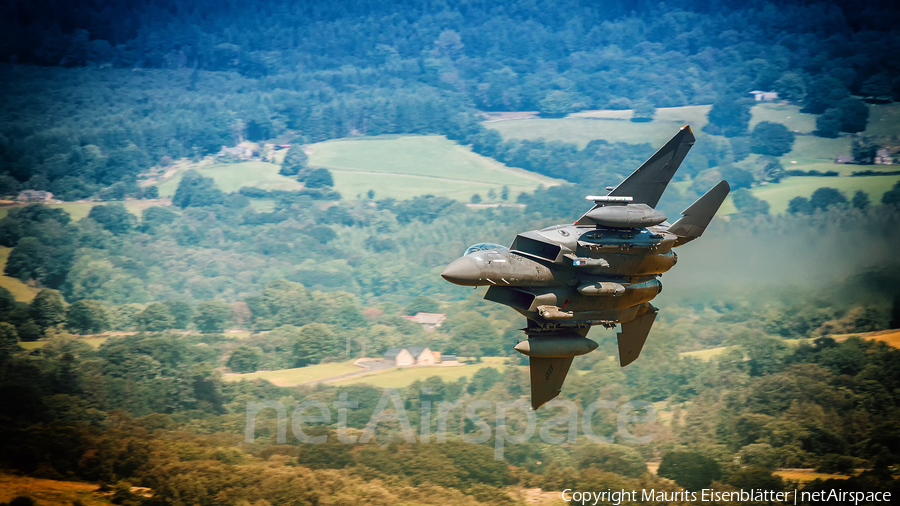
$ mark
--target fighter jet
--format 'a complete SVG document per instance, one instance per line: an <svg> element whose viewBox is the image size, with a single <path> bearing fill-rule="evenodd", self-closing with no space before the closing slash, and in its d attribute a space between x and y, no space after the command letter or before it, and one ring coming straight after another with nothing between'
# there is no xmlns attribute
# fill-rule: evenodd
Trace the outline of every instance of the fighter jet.
<svg viewBox="0 0 900 506"><path fill-rule="evenodd" d="M470 246L462 257L449 264L440 275L449 282L465 286L488 286L484 299L509 306L526 317L526 339L515 344L515 350L529 357L533 408L537 409L560 393L573 358L593 351L599 344L585 337L592 326L621 327L617 335L619 362L623 368L638 358L659 310L649 303L662 291L662 284L657 278L677 264L677 255L671 250L701 236L731 189L724 179L686 209L674 224L669 224L665 215L655 208L667 186L696 140L689 126L684 126L670 141L616 187L607 187L608 195L585 197L595 204L572 225L558 225L518 234L508 248L497 244L483 243Z"/></svg>

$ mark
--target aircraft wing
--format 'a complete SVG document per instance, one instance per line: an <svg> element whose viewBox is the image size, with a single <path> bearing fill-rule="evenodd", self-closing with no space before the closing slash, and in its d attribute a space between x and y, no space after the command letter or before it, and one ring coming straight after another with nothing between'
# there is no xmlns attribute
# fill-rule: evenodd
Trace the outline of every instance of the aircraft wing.
<svg viewBox="0 0 900 506"><path fill-rule="evenodd" d="M679 246L701 236L730 192L730 187L726 180L722 180L682 212L682 217L669 227L668 231L678 236L675 246Z"/></svg>
<svg viewBox="0 0 900 506"><path fill-rule="evenodd" d="M633 197L633 203L643 203L655 208L667 186L695 141L695 137L687 124L668 142L634 172L609 193L609 196Z"/></svg>

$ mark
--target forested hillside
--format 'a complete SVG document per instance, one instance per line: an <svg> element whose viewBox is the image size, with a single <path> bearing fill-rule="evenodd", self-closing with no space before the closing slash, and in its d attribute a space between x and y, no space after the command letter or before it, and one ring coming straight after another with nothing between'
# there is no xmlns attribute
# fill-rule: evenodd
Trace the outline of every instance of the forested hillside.
<svg viewBox="0 0 900 506"><path fill-rule="evenodd" d="M405 1L292 2L285 0L86 2L14 0L0 4L0 339L0 484L25 476L99 484L98 501L124 505L525 504L558 501L561 490L690 489L841 490L900 493L900 355L892 329L900 329L900 174L892 163L900 151L900 12L889 1L779 2ZM477 242L508 244L519 233L577 219L590 205L583 198L623 179L687 122L698 140L659 206L671 219L719 180L727 178L734 192L701 240L684 246L655 303L661 310L639 360L620 369L615 329L592 329L599 349L575 360L559 399L571 405L537 410L535 436L520 444L500 436L527 433L529 412L497 409L529 396L528 360L513 350L525 322L519 313L440 278L441 269ZM469 366L414 369L423 375L402 384L386 413L403 414L413 423L381 422L368 444L366 425L391 391L373 387L375 375L281 388L258 376L285 370L356 370L353 361L414 345L460 357ZM615 410L639 402L657 419L637 422ZM417 185L381 193L368 185L390 174L389 186L417 176ZM446 314L439 328L429 329L407 318L420 312ZM335 408L327 417L290 418L297 406ZM257 402L271 403L259 415L247 442L248 411ZM438 406L459 401L456 409L441 429ZM751 91L778 93L779 100L754 102ZM622 504L696 504L656 498ZM275 405L285 408L288 420L279 428ZM304 433L328 441L309 445Z"/></svg>
<svg viewBox="0 0 900 506"><path fill-rule="evenodd" d="M243 139L262 140L282 136L303 142L379 133L440 133L508 164L576 182L606 182L626 173L652 149L590 147L576 154L576 146L560 143L505 142L480 126L476 110L536 110L549 117L586 109L619 109L715 104L710 123L727 137L745 135L751 89L773 90L817 115L834 108L829 128L849 131L838 103L850 94L887 101L898 97L897 40L891 29L892 9L841 8L835 4L721 5L706 8L673 4L636 11L622 3L586 4L433 4L418 8L389 4L330 7L281 3L212 5L176 2L123 4L100 10L61 5L11 2L5 5L4 54L0 143L1 195L20 189L48 189L68 200L88 197L117 182L127 186L123 193L141 197L134 177L167 157L202 156Z"/></svg>

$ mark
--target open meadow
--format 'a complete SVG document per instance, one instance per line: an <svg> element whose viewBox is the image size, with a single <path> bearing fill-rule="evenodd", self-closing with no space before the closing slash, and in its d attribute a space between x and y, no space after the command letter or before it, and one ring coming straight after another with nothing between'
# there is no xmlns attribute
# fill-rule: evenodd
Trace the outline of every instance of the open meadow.
<svg viewBox="0 0 900 506"><path fill-rule="evenodd" d="M502 372L508 367L504 363L493 362L484 362L472 364L453 366L412 367L388 369L365 374L331 382L330 385L338 386L355 384L360 385L368 385L380 388L404 388L416 381L422 381L435 376L439 377L445 382L453 382L463 377L471 378L474 373L483 368L492 367Z"/></svg>
<svg viewBox="0 0 900 506"><path fill-rule="evenodd" d="M86 506L92 506L111 505L110 498L99 493L100 485L75 481L66 481L46 479L3 473L0 476L0 502L6 503L19 496L27 496L35 500L37 505L61 505L80 504Z"/></svg>
<svg viewBox="0 0 900 506"><path fill-rule="evenodd" d="M160 196L169 197L174 195L185 172L190 169L196 170L204 176L214 179L219 188L225 192L234 192L245 186L257 187L267 190L297 190L302 188L302 184L291 178L279 174L280 167L276 164L259 161L251 161L239 163L227 164L215 163L211 164L187 165L179 170L171 177L157 185Z"/></svg>
<svg viewBox="0 0 900 506"><path fill-rule="evenodd" d="M262 371L244 374L230 374L222 377L223 381L232 382L261 379L266 380L277 386L287 387L310 383L346 374L363 371L363 368L353 365L353 361L322 364L298 368L285 369L270 371Z"/></svg>
<svg viewBox="0 0 900 506"><path fill-rule="evenodd" d="M475 154L467 147L461 146L441 136L386 136L332 140L310 145L309 165L331 169L335 180L335 188L345 198L351 199L364 195L372 188L377 198L407 199L419 195L429 194L467 201L477 192L484 199L491 189L499 196L503 186L508 186L512 199L520 192L532 191L540 185L552 186L563 182L531 172L506 166L492 159Z"/></svg>

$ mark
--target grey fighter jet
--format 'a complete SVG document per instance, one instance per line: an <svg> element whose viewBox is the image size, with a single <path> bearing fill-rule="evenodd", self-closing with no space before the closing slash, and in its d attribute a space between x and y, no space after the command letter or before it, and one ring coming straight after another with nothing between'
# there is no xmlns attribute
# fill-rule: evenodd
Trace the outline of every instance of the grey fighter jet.
<svg viewBox="0 0 900 506"><path fill-rule="evenodd" d="M510 306L527 318L526 339L516 344L515 349L530 358L533 409L538 408L559 394L573 358L593 351L599 344L585 337L593 325L622 326L617 339L620 364L623 368L638 358L657 313L650 301L662 291L662 284L657 278L677 264L677 255L671 250L701 236L730 191L728 183L723 180L685 210L675 224L668 224L666 216L655 208L668 184L696 140L690 128L686 125L665 145L626 179L604 196L587 196L595 205L571 225L559 225L518 234L509 248L496 244L475 244L442 271L442 277L452 283L465 286L489 286L484 299Z"/></svg>

